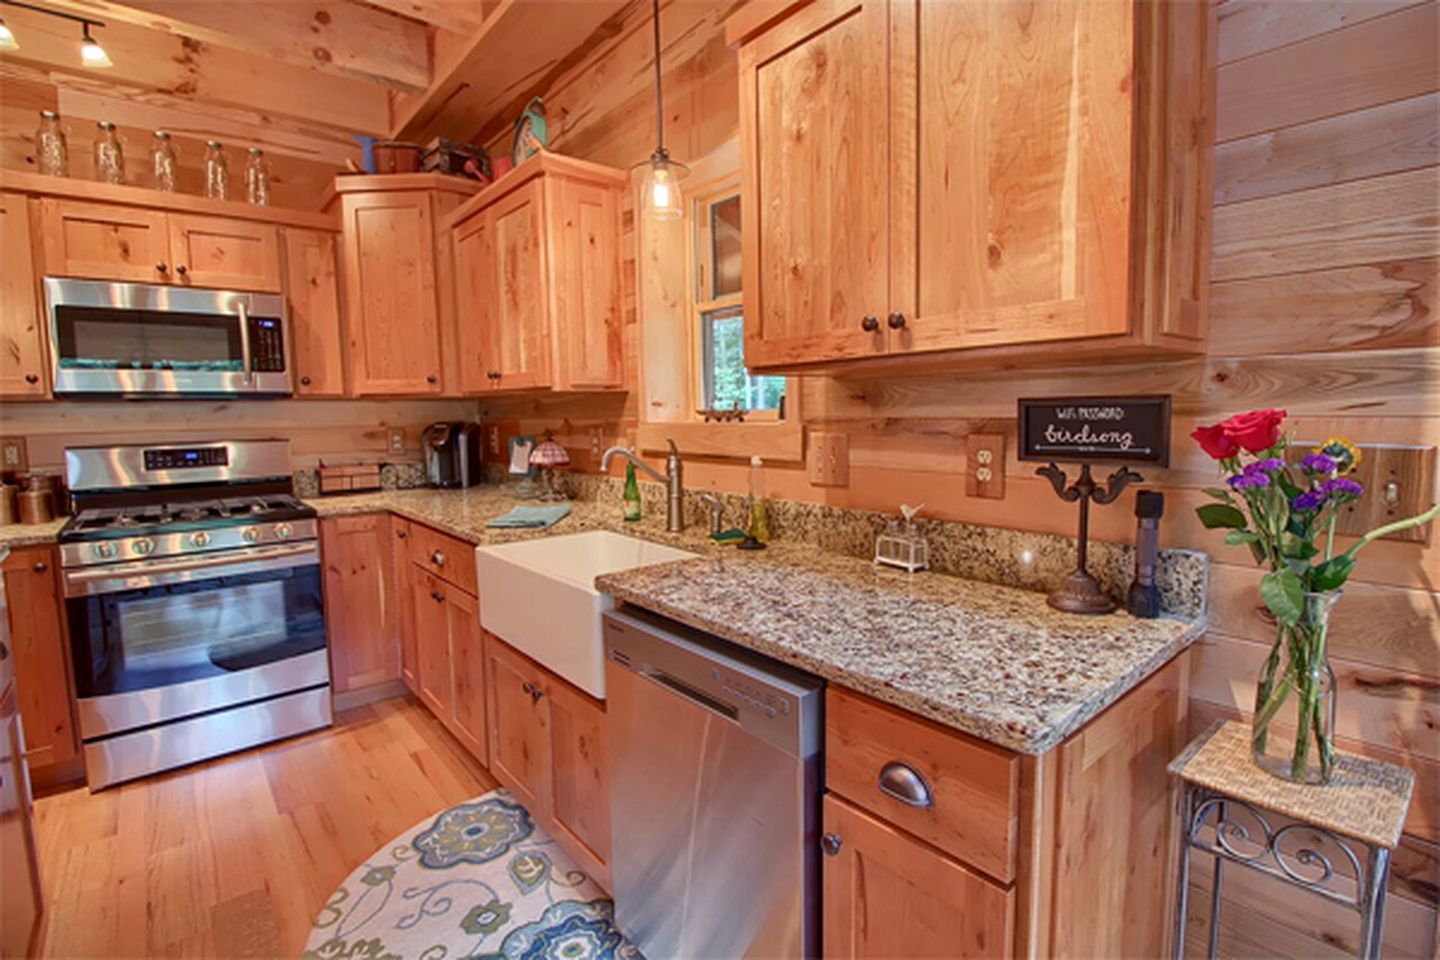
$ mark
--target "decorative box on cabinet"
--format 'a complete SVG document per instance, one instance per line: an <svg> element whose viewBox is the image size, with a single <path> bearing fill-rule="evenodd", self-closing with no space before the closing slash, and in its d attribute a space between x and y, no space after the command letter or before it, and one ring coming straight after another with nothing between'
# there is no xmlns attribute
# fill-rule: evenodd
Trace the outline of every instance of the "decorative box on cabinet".
<svg viewBox="0 0 1440 960"><path fill-rule="evenodd" d="M461 384L465 393L531 390L590 391L617 389L623 386L620 271L621 249L620 202L630 180L624 172L554 154L540 153L463 204L450 215L455 249L457 303L466 321L459 330Z"/></svg>
<svg viewBox="0 0 1440 960"><path fill-rule="evenodd" d="M1215 4L1116 0L1038 5L1020 0L952 4L909 0L815 0L777 18L772 4L738 12L726 26L729 39L739 44L747 364L755 369L813 371L864 359L877 366L984 362L1203 352L1206 339L1213 127Z"/></svg>

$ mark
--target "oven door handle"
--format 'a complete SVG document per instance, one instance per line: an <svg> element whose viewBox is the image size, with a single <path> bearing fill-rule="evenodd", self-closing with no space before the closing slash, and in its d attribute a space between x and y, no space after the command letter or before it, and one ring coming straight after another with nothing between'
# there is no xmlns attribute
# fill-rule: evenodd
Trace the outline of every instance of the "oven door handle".
<svg viewBox="0 0 1440 960"><path fill-rule="evenodd" d="M152 561L118 564L97 568L67 571L65 575L65 591L67 597L109 593L200 580L220 575L234 575L283 570L319 563L318 545L311 543L249 549L242 552L232 551L198 557L182 558L174 562Z"/></svg>
<svg viewBox="0 0 1440 960"><path fill-rule="evenodd" d="M243 370L243 382L247 385L252 385L254 381L252 347L250 339L249 311L247 303L242 300L237 303L237 310L239 319L241 355Z"/></svg>

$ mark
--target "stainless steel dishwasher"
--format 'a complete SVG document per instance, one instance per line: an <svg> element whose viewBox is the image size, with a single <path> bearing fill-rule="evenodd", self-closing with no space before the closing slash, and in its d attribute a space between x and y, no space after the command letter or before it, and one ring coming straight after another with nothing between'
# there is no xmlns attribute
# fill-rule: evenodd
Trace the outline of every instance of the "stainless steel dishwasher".
<svg viewBox="0 0 1440 960"><path fill-rule="evenodd" d="M617 921L624 934L651 960L670 958L773 958L819 956L819 849L823 680L633 607L604 616L612 830L612 875Z"/></svg>

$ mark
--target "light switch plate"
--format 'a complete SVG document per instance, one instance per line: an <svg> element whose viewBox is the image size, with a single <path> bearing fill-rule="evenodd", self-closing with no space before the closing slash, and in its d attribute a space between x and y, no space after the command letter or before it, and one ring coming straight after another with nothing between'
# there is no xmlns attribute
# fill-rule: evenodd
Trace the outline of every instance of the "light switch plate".
<svg viewBox="0 0 1440 960"><path fill-rule="evenodd" d="M9 473L22 473L28 471L28 458L25 439L20 437L7 437L0 440L0 472Z"/></svg>
<svg viewBox="0 0 1440 960"><path fill-rule="evenodd" d="M1357 501L1346 505L1337 516L1336 532L1349 536L1359 536L1378 526L1422 513L1434 502L1436 459L1436 448L1432 446L1388 444L1358 444L1362 458L1351 476L1365 487L1365 494ZM1390 534L1385 539L1429 544L1433 522ZM1293 448L1307 453L1316 443L1296 443Z"/></svg>
<svg viewBox="0 0 1440 960"><path fill-rule="evenodd" d="M1005 434L971 433L966 436L967 462L965 478L965 494L969 497L1003 499L1005 489Z"/></svg>
<svg viewBox="0 0 1440 960"><path fill-rule="evenodd" d="M848 434L840 432L810 432L809 440L808 472L810 483L817 486L849 486Z"/></svg>
<svg viewBox="0 0 1440 960"><path fill-rule="evenodd" d="M400 427L390 427L387 431L387 446L389 454L403 454L406 449L406 441L405 430Z"/></svg>

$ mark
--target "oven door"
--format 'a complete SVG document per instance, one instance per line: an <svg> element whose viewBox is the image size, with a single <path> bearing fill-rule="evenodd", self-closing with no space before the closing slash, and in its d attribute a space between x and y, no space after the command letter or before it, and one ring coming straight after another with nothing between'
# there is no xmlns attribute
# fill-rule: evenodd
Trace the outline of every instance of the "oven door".
<svg viewBox="0 0 1440 960"><path fill-rule="evenodd" d="M57 278L44 279L55 393L63 395L165 396L287 395L291 392L283 296L276 295Z"/></svg>
<svg viewBox="0 0 1440 960"><path fill-rule="evenodd" d="M329 685L320 567L314 542L248 551L249 557L228 562L213 556L148 564L125 564L66 572L67 612L82 739L92 739Z"/></svg>

